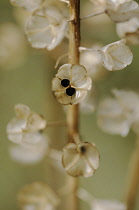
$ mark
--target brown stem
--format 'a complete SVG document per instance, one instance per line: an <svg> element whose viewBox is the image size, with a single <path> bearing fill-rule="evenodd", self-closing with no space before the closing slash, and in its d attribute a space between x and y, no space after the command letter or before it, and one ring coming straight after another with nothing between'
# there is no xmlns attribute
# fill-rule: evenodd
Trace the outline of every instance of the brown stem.
<svg viewBox="0 0 139 210"><path fill-rule="evenodd" d="M80 0L70 0L70 6L69 4L70 12L70 20L73 20L69 22L69 63L74 64L79 64L79 56L80 36ZM68 138L68 142L70 143L74 142L74 139L75 135L78 135L79 129L79 105L70 105L68 109L67 116L67 120ZM67 184L68 184L70 188L70 192L68 195L66 209L69 210L69 205L71 210L78 210L78 200L76 194L78 186L77 179L69 176L67 178Z"/></svg>
<svg viewBox="0 0 139 210"><path fill-rule="evenodd" d="M129 178L129 182L126 198L127 210L133 210L135 206L136 199L139 185L139 136L136 141L136 147L132 157L131 163L129 164L131 164L129 168L130 172L129 170L130 175Z"/></svg>

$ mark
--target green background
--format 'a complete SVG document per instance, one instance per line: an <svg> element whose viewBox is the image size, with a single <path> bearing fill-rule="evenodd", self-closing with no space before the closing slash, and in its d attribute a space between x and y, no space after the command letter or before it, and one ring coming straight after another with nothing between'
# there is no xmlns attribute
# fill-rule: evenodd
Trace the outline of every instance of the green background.
<svg viewBox="0 0 139 210"><path fill-rule="evenodd" d="M0 70L0 210L14 210L18 209L16 199L16 195L19 189L25 185L34 181L44 181L51 185L55 190L59 188L63 185L63 181L62 174L52 167L48 161L44 160L39 164L33 165L22 165L11 160L10 158L8 149L11 144L8 140L6 134L6 126L8 122L14 115L13 108L15 104L20 103L26 104L35 111L44 115L47 120L58 120L65 119L62 107L54 100L51 90L51 81L56 72L54 68L56 60L61 53L65 53L67 49L67 43L65 39L64 44L56 48L53 52L32 49L27 43L27 53L25 56L25 61L17 68L10 71ZM109 135L101 131L96 124L96 113L92 113L88 115L81 114L80 131L83 141L93 142L96 144L101 156L100 163L100 167L93 177L89 178L79 178L81 186L85 188L96 197L106 199L113 199L124 200L126 191L127 176L128 170L128 164L135 146L135 135L131 131L128 136L124 138L117 135ZM100 99L110 95L110 90L113 88L126 88L139 91L139 86L138 79L139 75L138 64L139 46L131 47L134 55L134 59L132 65L126 68L126 70L111 73L105 78L96 82L95 84L99 101ZM96 40L105 45L118 40L115 30L115 25L112 21L108 24L91 24L91 20L86 20L82 22L82 41L83 45L91 45ZM47 132L50 137L53 147L61 150L66 143L66 133L65 128L48 128ZM7 0L0 0L0 24L8 22L13 22L16 24L17 22L13 14L15 9L10 4ZM84 10L86 1L82 1L81 12L83 16L85 12ZM84 202L80 202L81 209L90 209ZM137 205L136 210L139 210L139 200Z"/></svg>

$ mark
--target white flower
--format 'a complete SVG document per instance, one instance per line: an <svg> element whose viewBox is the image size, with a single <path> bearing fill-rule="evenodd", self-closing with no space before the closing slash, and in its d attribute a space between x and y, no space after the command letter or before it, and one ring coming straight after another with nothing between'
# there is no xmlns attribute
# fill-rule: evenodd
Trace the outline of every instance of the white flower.
<svg viewBox="0 0 139 210"><path fill-rule="evenodd" d="M114 200L105 200L95 199L94 201L93 199L92 206L91 210L126 210L126 205L124 203Z"/></svg>
<svg viewBox="0 0 139 210"><path fill-rule="evenodd" d="M66 18L64 14L64 11L55 6L43 6L43 7L35 11L28 21L27 26L26 33L28 40L33 48L48 48L46 49L51 50L53 49L60 44L64 37L66 36L67 32L67 25L68 23Z"/></svg>
<svg viewBox="0 0 139 210"><path fill-rule="evenodd" d="M21 104L17 104L15 107L15 111L16 117L14 118L8 123L7 128L8 139L13 142L16 143L20 144L21 143L36 143L40 141L42 137L42 135L39 131L43 130L46 126L46 121L42 116L35 113L30 110L30 108L25 105Z"/></svg>
<svg viewBox="0 0 139 210"><path fill-rule="evenodd" d="M133 59L133 55L131 51L128 46L125 45L126 41L127 40L123 39L122 40L112 43L108 45L107 45L99 50L98 50L100 53L101 54L104 65L105 68L110 71L118 70L122 70L124 68L128 65L130 65Z"/></svg>
<svg viewBox="0 0 139 210"><path fill-rule="evenodd" d="M43 1L44 0L10 0L11 4L18 7L21 7L29 11L33 11L37 9Z"/></svg>
<svg viewBox="0 0 139 210"><path fill-rule="evenodd" d="M80 102L86 95L88 90L92 89L91 88L92 81L90 77L88 77L86 69L82 66L81 65L63 64L65 65L61 66L56 75L53 79L52 82L52 90L54 93L54 95L58 101L60 103L64 105L72 104L76 104Z"/></svg>
<svg viewBox="0 0 139 210"><path fill-rule="evenodd" d="M137 135L139 132L139 94L136 93L132 91L116 90L116 89L112 91L115 97L116 98L107 98L105 99L99 104L98 109L98 125L102 130L111 134L120 134L121 136L125 136L129 133L130 127Z"/></svg>
<svg viewBox="0 0 139 210"><path fill-rule="evenodd" d="M139 15L139 6L137 2L130 0L106 0L106 12L112 20L116 21L117 22L123 22L135 16Z"/></svg>
<svg viewBox="0 0 139 210"><path fill-rule="evenodd" d="M33 164L38 162L42 160L48 152L49 147L48 143L48 139L47 137L42 135L41 138L41 139L38 143L34 144L25 144L25 143L17 145L11 146L9 150L11 158L15 161L20 163L29 164Z"/></svg>
<svg viewBox="0 0 139 210"><path fill-rule="evenodd" d="M91 176L95 173L96 170L99 166L99 154L96 148L93 144L87 142L83 142L76 145L77 144L71 143L67 144L63 150L62 162L63 166L68 174L75 177L78 176L90 177Z"/></svg>
<svg viewBox="0 0 139 210"><path fill-rule="evenodd" d="M26 49L26 41L24 38L24 36L20 30L15 24L8 22L1 25L0 26L0 69L5 70L12 70L17 68L23 63L25 59Z"/></svg>
<svg viewBox="0 0 139 210"><path fill-rule="evenodd" d="M55 192L47 185L44 183L38 182L34 182L34 183L27 185L23 188L22 188L20 192L19 191L18 200L19 204L22 210L56 210L56 209L59 204L59 199Z"/></svg>
<svg viewBox="0 0 139 210"><path fill-rule="evenodd" d="M116 31L119 37L122 38L126 38L127 42L131 44L139 44L139 19L138 17L134 17L129 20L125 22L121 23L117 23L116 26Z"/></svg>
<svg viewBox="0 0 139 210"><path fill-rule="evenodd" d="M81 50L80 57L81 63L80 61L81 65L85 66L85 68L87 69L88 75L92 78L93 82L95 80L97 80L103 77L107 74L107 71L104 69L103 64L101 57L101 55L96 51L102 47L102 45L100 44L96 44L92 46L90 50Z"/></svg>

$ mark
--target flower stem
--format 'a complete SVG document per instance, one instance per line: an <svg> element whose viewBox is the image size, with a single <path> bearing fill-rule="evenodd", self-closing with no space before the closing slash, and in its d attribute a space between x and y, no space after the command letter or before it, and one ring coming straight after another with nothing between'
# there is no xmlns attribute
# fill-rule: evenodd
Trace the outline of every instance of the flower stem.
<svg viewBox="0 0 139 210"><path fill-rule="evenodd" d="M129 168L130 172L129 176L128 180L129 178L129 183L127 191L126 198L127 210L133 210L135 206L136 199L139 185L139 137L137 137L136 143L136 147L134 151L130 165L131 167Z"/></svg>
<svg viewBox="0 0 139 210"><path fill-rule="evenodd" d="M70 0L70 6L69 4L70 14L70 19L73 20L69 22L69 63L74 64L79 64L79 56L80 36L80 0ZM75 135L78 135L79 129L79 106L78 104L76 105L70 105L68 109L67 116L67 124L68 138L68 142L70 143L74 142L74 139ZM68 210L70 205L70 209L74 210L78 210L78 200L76 194L78 186L77 178L74 178L70 176L67 176L67 183L70 188L70 192L67 197L66 208Z"/></svg>
<svg viewBox="0 0 139 210"><path fill-rule="evenodd" d="M100 15L100 14L104 14L105 12L105 10L99 12L97 13L91 14L80 18L80 20L86 19L89 18Z"/></svg>

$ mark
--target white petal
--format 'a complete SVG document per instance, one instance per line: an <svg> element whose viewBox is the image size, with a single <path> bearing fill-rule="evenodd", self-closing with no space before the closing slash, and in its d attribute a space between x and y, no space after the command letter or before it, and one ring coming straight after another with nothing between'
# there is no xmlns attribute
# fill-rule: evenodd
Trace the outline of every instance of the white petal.
<svg viewBox="0 0 139 210"><path fill-rule="evenodd" d="M16 106L15 104L14 110L15 108L16 117L18 118L27 119L27 118L31 112L30 108L27 106L23 104L17 104Z"/></svg>
<svg viewBox="0 0 139 210"><path fill-rule="evenodd" d="M83 175L81 176L87 177L92 176L96 169L98 168L99 164L99 155L93 144L87 143L80 143L77 145L73 143L70 143L65 147L63 151L62 162L65 169L69 175L74 176L78 176Z"/></svg>
<svg viewBox="0 0 139 210"><path fill-rule="evenodd" d="M71 85L77 88L79 88L85 90L90 90L92 86L92 81L91 77L85 76L83 79L75 81L76 82L71 83Z"/></svg>
<svg viewBox="0 0 139 210"><path fill-rule="evenodd" d="M38 8L43 1L44 0L10 0L11 3L15 6L22 7L30 11L32 11Z"/></svg>
<svg viewBox="0 0 139 210"><path fill-rule="evenodd" d="M83 79L87 74L87 72L84 66L78 65L72 65L71 70L71 83L73 83L74 85L74 83L79 81Z"/></svg>
<svg viewBox="0 0 139 210"><path fill-rule="evenodd" d="M23 130L24 129L25 129L26 124L26 120L23 119L19 119L15 118L13 119L7 124L7 128L6 129L7 133L12 134L16 134L17 132L17 134L22 132Z"/></svg>
<svg viewBox="0 0 139 210"><path fill-rule="evenodd" d="M28 118L27 120L27 124L26 125L25 130L32 131L36 131L45 129L46 125L46 121L43 116L39 115L35 113L31 113Z"/></svg>
<svg viewBox="0 0 139 210"><path fill-rule="evenodd" d="M35 144L41 141L42 137L42 134L39 132L24 132L22 136L22 143L33 144Z"/></svg>
<svg viewBox="0 0 139 210"><path fill-rule="evenodd" d="M125 45L125 39L122 39L122 40L115 42L106 46L99 50L100 54L101 54L104 65L107 69L111 71L116 70L120 70L126 67L126 66L131 64L133 57L133 55L131 51L128 46Z"/></svg>
<svg viewBox="0 0 139 210"><path fill-rule="evenodd" d="M51 7L43 7L39 10L36 11L32 16L28 22L26 33L29 41L33 47L38 48L48 48L46 49L51 50L53 49L58 45L59 45L64 37L66 32L67 22L65 19L65 18L61 12L57 7L53 7L49 6ZM52 16L53 13L55 13L55 16Z"/></svg>
<svg viewBox="0 0 139 210"><path fill-rule="evenodd" d="M65 64L61 66L58 71L56 75L56 76L62 80L63 79L67 79L71 80L71 72L72 64Z"/></svg>
<svg viewBox="0 0 139 210"><path fill-rule="evenodd" d="M47 138L46 138L42 136L42 138L40 142L36 144L30 145L32 144L22 144L15 146L10 147L10 152L9 150L12 159L16 161L21 163L30 164L38 162L42 160L48 151L48 142Z"/></svg>

